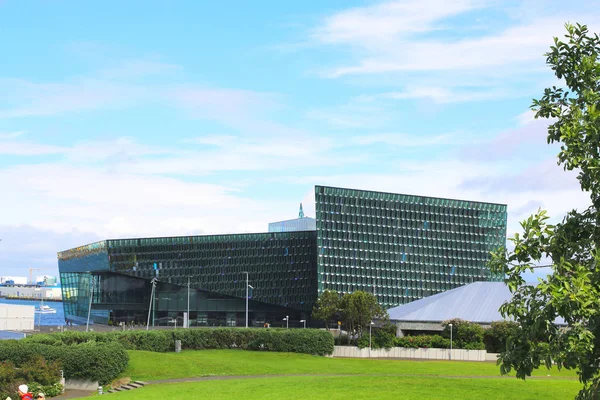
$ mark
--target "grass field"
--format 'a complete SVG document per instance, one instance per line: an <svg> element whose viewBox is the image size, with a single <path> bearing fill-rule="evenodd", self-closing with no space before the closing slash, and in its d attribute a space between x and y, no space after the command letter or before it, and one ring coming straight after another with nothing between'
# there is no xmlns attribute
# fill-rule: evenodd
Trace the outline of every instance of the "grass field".
<svg viewBox="0 0 600 400"><path fill-rule="evenodd" d="M233 350L204 350L202 351L186 351L179 353L160 353L140 351L131 351L129 366L124 375L136 380L159 380L177 378L208 376L298 374L382 374L403 375L407 374L443 376L500 376L499 368L495 363L483 362L431 361L359 359L330 358L291 353L258 352ZM553 369L549 371L544 368L534 372L534 376L575 378L575 373L571 371Z"/></svg>
<svg viewBox="0 0 600 400"><path fill-rule="evenodd" d="M541 370L536 372L535 377L524 382L513 378L501 377L497 366L493 363L433 361L335 359L296 354L222 350L207 350L203 351L185 351L181 353L158 353L131 351L130 366L124 375L136 380L150 381L183 378L214 377L209 380L190 382L152 384L144 388L110 395L111 397L127 399L139 398L152 399L174 398L247 399L287 399L308 398L312 400L323 399L499 399L572 399L581 387L573 371ZM294 374L300 376L280 376Z"/></svg>

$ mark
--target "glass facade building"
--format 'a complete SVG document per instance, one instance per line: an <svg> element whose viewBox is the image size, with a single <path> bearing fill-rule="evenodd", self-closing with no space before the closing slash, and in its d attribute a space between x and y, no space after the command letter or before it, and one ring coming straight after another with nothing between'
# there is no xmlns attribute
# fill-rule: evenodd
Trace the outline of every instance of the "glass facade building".
<svg viewBox="0 0 600 400"><path fill-rule="evenodd" d="M149 317L153 325L181 324L189 303L191 325L210 326L216 325L245 326L246 271L249 279L249 324L260 327L265 321L275 326L285 326L284 317L289 316L291 321L307 320L318 296L324 289L344 293L362 290L374 293L382 306L389 308L476 281L501 280L486 268L491 251L505 245L507 205L315 186L316 219L305 218L301 207L298 219L271 224L267 233L170 237L106 240L57 253L62 287L65 317L84 324L90 311L92 323L146 323ZM153 278L158 280L156 294L151 300Z"/></svg>
<svg viewBox="0 0 600 400"><path fill-rule="evenodd" d="M490 252L506 245L507 205L329 187L315 186L319 291L330 290L344 293L362 290L374 293L386 309L476 281L500 281L502 276L493 275L486 265L490 258Z"/></svg>
<svg viewBox="0 0 600 400"><path fill-rule="evenodd" d="M270 233L107 240L58 253L58 259L66 317L76 321L86 318L92 292L92 320L98 322L144 322L148 313L151 289L150 280L156 277L158 281L155 309L152 316L156 323L163 324L176 318L182 318L187 308L187 289L189 281L191 321L201 325L217 321L222 325L236 326L245 321L246 272L250 286L249 292L252 326L268 322L276 324L288 314L298 320L306 318L316 299L317 290L316 259L316 231L306 232Z"/></svg>
<svg viewBox="0 0 600 400"><path fill-rule="evenodd" d="M316 221L314 218L304 217L306 218L301 218L289 220L275 222L269 223L268 228L268 232L285 232L308 231L316 231Z"/></svg>

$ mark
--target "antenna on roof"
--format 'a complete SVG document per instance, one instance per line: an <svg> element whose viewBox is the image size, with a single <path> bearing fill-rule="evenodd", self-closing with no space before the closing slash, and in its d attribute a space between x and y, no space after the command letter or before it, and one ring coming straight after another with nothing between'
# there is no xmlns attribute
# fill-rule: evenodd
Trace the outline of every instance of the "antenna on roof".
<svg viewBox="0 0 600 400"><path fill-rule="evenodd" d="M305 217L303 209L302 203L300 203L299 214L298 213L298 218L305 218Z"/></svg>

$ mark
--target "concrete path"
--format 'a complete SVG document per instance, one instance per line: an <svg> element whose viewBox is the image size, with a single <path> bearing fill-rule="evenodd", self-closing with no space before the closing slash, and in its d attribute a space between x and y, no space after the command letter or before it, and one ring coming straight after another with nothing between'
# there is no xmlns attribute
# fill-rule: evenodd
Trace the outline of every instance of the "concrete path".
<svg viewBox="0 0 600 400"><path fill-rule="evenodd" d="M148 384L181 383L220 380L247 379L279 378L288 377L423 377L432 378L455 379L517 379L513 376L482 376L476 375L472 376L460 375L449 375L405 374L269 374L265 375L241 375L219 376L212 376L194 377L170 379L147 381ZM528 380L533 379L544 379L548 380L552 376L532 376L527 378ZM560 377L561 380L577 380L577 377Z"/></svg>
<svg viewBox="0 0 600 400"><path fill-rule="evenodd" d="M94 395L97 392L93 391L92 391L70 390L65 390L65 393L56 397L55 397L51 399L73 399L87 397Z"/></svg>

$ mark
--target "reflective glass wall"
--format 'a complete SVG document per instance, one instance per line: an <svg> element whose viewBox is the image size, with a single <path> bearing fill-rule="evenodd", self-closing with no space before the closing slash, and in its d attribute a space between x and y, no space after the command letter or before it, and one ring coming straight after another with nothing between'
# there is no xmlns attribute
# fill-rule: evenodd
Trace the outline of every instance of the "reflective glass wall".
<svg viewBox="0 0 600 400"><path fill-rule="evenodd" d="M85 323L87 319L91 293L94 292L95 297L99 295L98 289L92 292L92 274L101 271L108 271L110 267L108 260L107 246L105 241L101 241L72 249L58 253L58 261L65 318L71 320L76 323ZM91 312L92 320L108 322L108 313L104 310L100 310L93 308Z"/></svg>
<svg viewBox="0 0 600 400"><path fill-rule="evenodd" d="M189 280L191 288L216 292L242 298L246 296L246 272L248 272L249 283L252 287L249 291L250 298L262 302L305 311L311 310L317 291L316 260L316 232L303 232L268 233L137 239L107 240L109 262L111 271L148 279L156 277L162 282L183 286L187 286Z"/></svg>
<svg viewBox="0 0 600 400"><path fill-rule="evenodd" d="M342 293L363 290L375 293L383 307L392 307L476 281L501 280L501 276L494 276L486 266L491 251L505 245L507 212L505 205L327 187L315 186L317 230L319 293L327 289Z"/></svg>

